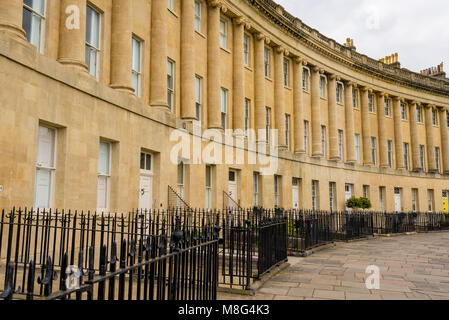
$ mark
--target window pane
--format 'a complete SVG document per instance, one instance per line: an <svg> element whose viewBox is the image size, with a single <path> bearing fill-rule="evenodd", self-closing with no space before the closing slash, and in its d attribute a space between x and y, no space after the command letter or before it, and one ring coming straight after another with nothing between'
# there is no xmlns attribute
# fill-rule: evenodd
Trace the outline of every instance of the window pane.
<svg viewBox="0 0 449 320"><path fill-rule="evenodd" d="M178 166L178 172L177 176L178 180L178 185L183 185L184 183L184 164L182 163L181 162Z"/></svg>
<svg viewBox="0 0 449 320"><path fill-rule="evenodd" d="M104 175L109 175L110 171L110 143L100 142L99 152L98 173Z"/></svg>
<svg viewBox="0 0 449 320"><path fill-rule="evenodd" d="M134 38L132 40L132 48L133 52L132 63L132 69L138 72L142 71L141 70L141 42Z"/></svg>
<svg viewBox="0 0 449 320"><path fill-rule="evenodd" d="M151 156L150 154L146 154L146 170L152 171L150 170L152 169L151 166L152 163Z"/></svg>
<svg viewBox="0 0 449 320"><path fill-rule="evenodd" d="M51 179L51 171L43 169L37 169L36 171L35 204L35 208L50 208L50 201Z"/></svg>
<svg viewBox="0 0 449 320"><path fill-rule="evenodd" d="M86 17L86 42L95 47L95 48L99 48L99 13L92 9L91 7L87 6Z"/></svg>
<svg viewBox="0 0 449 320"><path fill-rule="evenodd" d="M24 0L24 4L31 8L35 11L41 15L44 15L45 1L43 0Z"/></svg>
<svg viewBox="0 0 449 320"><path fill-rule="evenodd" d="M144 170L145 168L145 154L143 153L141 153L140 162L140 169Z"/></svg>

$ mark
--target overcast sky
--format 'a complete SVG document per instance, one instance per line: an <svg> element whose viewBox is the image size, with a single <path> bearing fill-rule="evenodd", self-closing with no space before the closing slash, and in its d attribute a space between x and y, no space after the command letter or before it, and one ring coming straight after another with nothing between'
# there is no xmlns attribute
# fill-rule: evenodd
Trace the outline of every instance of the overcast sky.
<svg viewBox="0 0 449 320"><path fill-rule="evenodd" d="M358 52L365 54L372 58L379 59L398 51L401 66L417 72L423 69L445 62L445 70L449 75L449 1L445 0L374 0L274 0L282 5L285 9L311 27L316 29L326 36L344 45L348 37L353 39Z"/></svg>

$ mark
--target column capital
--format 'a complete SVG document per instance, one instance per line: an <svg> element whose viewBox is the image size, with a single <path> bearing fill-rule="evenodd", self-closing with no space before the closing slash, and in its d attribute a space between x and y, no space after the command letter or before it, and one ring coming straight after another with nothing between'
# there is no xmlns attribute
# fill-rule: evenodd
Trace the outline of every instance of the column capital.
<svg viewBox="0 0 449 320"><path fill-rule="evenodd" d="M419 102L415 100L409 100L408 103L413 106L419 106L421 105L420 102Z"/></svg>
<svg viewBox="0 0 449 320"><path fill-rule="evenodd" d="M271 42L271 39L267 36L265 36L265 42L268 46Z"/></svg>
<svg viewBox="0 0 449 320"><path fill-rule="evenodd" d="M233 19L234 24L238 26L246 24L246 19L242 16L238 16Z"/></svg>
<svg viewBox="0 0 449 320"><path fill-rule="evenodd" d="M385 98L389 96L384 92L378 91L375 92L377 96L381 98L383 97Z"/></svg>
<svg viewBox="0 0 449 320"><path fill-rule="evenodd" d="M402 102L403 99L402 98L398 96L395 96L392 98L394 102Z"/></svg>
<svg viewBox="0 0 449 320"><path fill-rule="evenodd" d="M218 7L222 5L222 1L220 0L207 0L207 4L210 6L215 8Z"/></svg>
<svg viewBox="0 0 449 320"><path fill-rule="evenodd" d="M332 80L337 80L338 76L335 74L329 74L328 77L328 79L334 81Z"/></svg>
<svg viewBox="0 0 449 320"><path fill-rule="evenodd" d="M244 27L246 30L250 30L252 27L251 23L250 23L246 20L245 19L245 23Z"/></svg>
<svg viewBox="0 0 449 320"><path fill-rule="evenodd" d="M432 104L425 104L425 107L429 109L433 109L436 108L436 105Z"/></svg>
<svg viewBox="0 0 449 320"><path fill-rule="evenodd" d="M320 68L317 66L311 66L311 71L315 73L319 73L320 72Z"/></svg>
<svg viewBox="0 0 449 320"><path fill-rule="evenodd" d="M280 45L279 45L275 47L275 52L278 54L285 54L285 50L286 51L284 47Z"/></svg>
<svg viewBox="0 0 449 320"><path fill-rule="evenodd" d="M371 94L373 93L373 89L369 87L365 86L362 86L360 87L362 91L366 91Z"/></svg>
<svg viewBox="0 0 449 320"><path fill-rule="evenodd" d="M357 83L352 80L345 80L344 82L346 86L348 86L357 87Z"/></svg>

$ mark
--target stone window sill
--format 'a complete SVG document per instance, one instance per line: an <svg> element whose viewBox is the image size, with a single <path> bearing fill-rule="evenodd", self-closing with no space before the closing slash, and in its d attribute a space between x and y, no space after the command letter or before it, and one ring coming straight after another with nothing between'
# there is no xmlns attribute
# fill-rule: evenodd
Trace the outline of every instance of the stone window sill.
<svg viewBox="0 0 449 320"><path fill-rule="evenodd" d="M174 17L179 18L179 17L171 8L167 8L167 9Z"/></svg>
<svg viewBox="0 0 449 320"><path fill-rule="evenodd" d="M231 51L226 48L221 47L219 48L229 54L231 54Z"/></svg>
<svg viewBox="0 0 449 320"><path fill-rule="evenodd" d="M206 36L204 34L197 30L195 30L195 33L199 35L201 37L205 39L206 39Z"/></svg>

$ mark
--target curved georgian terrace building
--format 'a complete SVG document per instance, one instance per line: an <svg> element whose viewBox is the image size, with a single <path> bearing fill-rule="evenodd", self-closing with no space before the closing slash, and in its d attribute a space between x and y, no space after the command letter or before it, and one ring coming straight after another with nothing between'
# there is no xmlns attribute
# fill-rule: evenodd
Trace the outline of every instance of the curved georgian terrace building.
<svg viewBox="0 0 449 320"><path fill-rule="evenodd" d="M38 1L0 0L0 207L25 206L113 210L168 206L168 186L178 192L191 207L221 208L226 201L226 193L243 207L254 206L343 210L348 196L365 196L371 199L374 210L433 211L447 210L449 162L449 82L440 66L439 72L416 73L401 68L396 55L380 61L357 52L351 40L342 45L304 24L271 0L84 0ZM279 166L275 175L260 175L260 165L195 164L180 157L180 165L170 162L170 152L176 141L170 142L170 134L177 128L190 133L199 124L204 129L279 129ZM265 142L265 135L259 134L257 142Z"/></svg>

